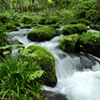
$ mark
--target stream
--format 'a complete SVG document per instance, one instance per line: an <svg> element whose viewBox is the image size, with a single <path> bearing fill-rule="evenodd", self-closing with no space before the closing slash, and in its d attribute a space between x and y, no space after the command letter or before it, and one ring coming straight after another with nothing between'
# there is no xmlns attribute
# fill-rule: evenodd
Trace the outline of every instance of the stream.
<svg viewBox="0 0 100 100"><path fill-rule="evenodd" d="M37 27L34 27L26 29L22 29L18 28L18 31L9 32L11 33L12 38L8 38L9 42L12 45L20 43L18 42L25 44L26 48L27 47L30 45L37 45L45 48L52 53L55 58L56 67L57 85L53 88L45 86L42 87L48 91L43 92L46 97L45 100L100 100L100 58L94 56L90 54L82 53L84 52L76 53L67 53L60 49L59 46L59 42L62 37L61 35L60 37L61 31L60 33L61 29L65 26L60 26L60 28L57 28L58 36L56 36L49 41L41 42L33 42L29 40L28 41L27 35L30 31L36 28ZM17 52L19 51L15 48L16 49L12 49L12 54ZM90 29L87 31L94 32L100 33L100 32Z"/></svg>

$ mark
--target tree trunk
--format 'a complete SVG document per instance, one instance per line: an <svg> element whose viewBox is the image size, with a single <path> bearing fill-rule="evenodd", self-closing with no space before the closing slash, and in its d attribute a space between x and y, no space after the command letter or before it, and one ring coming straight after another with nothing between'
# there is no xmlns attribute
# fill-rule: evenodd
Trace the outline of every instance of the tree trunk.
<svg viewBox="0 0 100 100"><path fill-rule="evenodd" d="M2 0L0 0L0 10L2 10Z"/></svg>
<svg viewBox="0 0 100 100"><path fill-rule="evenodd" d="M14 4L14 0L13 0L12 4L13 10L15 9Z"/></svg>
<svg viewBox="0 0 100 100"><path fill-rule="evenodd" d="M16 8L18 11L19 0L17 0Z"/></svg>
<svg viewBox="0 0 100 100"><path fill-rule="evenodd" d="M22 0L20 0L20 2L21 12L23 12L23 7Z"/></svg>
<svg viewBox="0 0 100 100"><path fill-rule="evenodd" d="M32 0L32 4L34 4L34 0Z"/></svg>

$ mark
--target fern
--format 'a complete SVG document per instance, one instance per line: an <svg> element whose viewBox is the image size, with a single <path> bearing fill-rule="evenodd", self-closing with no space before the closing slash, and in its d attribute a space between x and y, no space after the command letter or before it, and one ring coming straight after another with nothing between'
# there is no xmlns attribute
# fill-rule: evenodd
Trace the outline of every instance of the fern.
<svg viewBox="0 0 100 100"><path fill-rule="evenodd" d="M38 70L34 72L29 75L30 80L33 80L41 77L44 73L44 71L42 70Z"/></svg>

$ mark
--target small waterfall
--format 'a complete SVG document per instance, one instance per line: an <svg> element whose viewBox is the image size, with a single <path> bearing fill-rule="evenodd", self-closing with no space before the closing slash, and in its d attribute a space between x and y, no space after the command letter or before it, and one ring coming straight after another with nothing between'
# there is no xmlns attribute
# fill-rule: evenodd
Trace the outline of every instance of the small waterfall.
<svg viewBox="0 0 100 100"><path fill-rule="evenodd" d="M89 27L91 26L88 26L88 29L90 29L86 32L91 32L94 33L92 32L99 33L100 33L100 31L94 30Z"/></svg>
<svg viewBox="0 0 100 100"><path fill-rule="evenodd" d="M12 32L10 33L14 36L13 37L11 41L13 41L16 45L19 41L20 42L26 45L26 47L33 44L34 45L42 46L43 47L50 51L54 56L55 58L56 67L56 71L57 81L58 79L57 85L53 88L45 86L44 87L47 91L51 91L51 93L47 93L47 98L44 99L49 100L85 100L100 100L100 64L100 58L98 58L89 54L85 54L81 52L82 53L74 54L66 53L60 49L59 48L59 42L62 37L63 36L57 36L50 40L51 41L39 42L33 42L27 39L27 33L33 29L34 29L37 27L26 30L24 29L18 29L20 30L16 32ZM13 53L18 51L14 50ZM61 94L65 95L65 97L61 95ZM53 97L55 98L52 98ZM57 98L58 97L60 98Z"/></svg>

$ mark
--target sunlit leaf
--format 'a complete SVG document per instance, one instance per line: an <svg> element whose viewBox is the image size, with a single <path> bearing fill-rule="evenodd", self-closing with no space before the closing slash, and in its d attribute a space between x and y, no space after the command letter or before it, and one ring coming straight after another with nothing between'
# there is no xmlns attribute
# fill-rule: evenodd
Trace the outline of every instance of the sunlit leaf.
<svg viewBox="0 0 100 100"><path fill-rule="evenodd" d="M10 53L10 51L4 51L3 54L6 55Z"/></svg>
<svg viewBox="0 0 100 100"><path fill-rule="evenodd" d="M36 71L31 74L30 73L30 77L29 75L30 80L35 80L33 79L39 78L43 75L44 71L42 70L38 70Z"/></svg>
<svg viewBox="0 0 100 100"><path fill-rule="evenodd" d="M3 47L0 47L0 49L7 49L11 46L9 45L7 45Z"/></svg>

